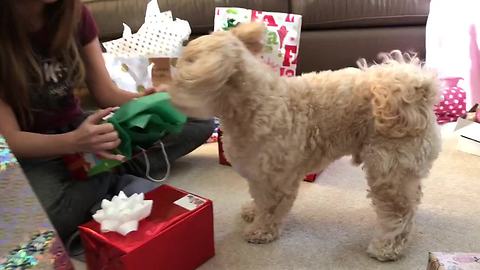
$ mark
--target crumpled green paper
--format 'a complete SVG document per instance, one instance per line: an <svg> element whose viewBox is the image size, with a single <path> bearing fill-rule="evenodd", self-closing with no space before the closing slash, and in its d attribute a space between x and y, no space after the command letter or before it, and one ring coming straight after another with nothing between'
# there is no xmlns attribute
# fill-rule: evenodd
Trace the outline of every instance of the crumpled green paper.
<svg viewBox="0 0 480 270"><path fill-rule="evenodd" d="M107 121L114 125L120 139L121 143L116 151L119 154L124 155L127 159L131 159L135 148L139 147L144 149L149 147L166 135L171 133L175 134L181 132L183 126L186 121L187 117L173 107L170 101L170 97L168 93L157 93L133 100L121 106ZM121 163L120 161L108 160L101 160L97 165L90 169L89 176L108 171Z"/></svg>

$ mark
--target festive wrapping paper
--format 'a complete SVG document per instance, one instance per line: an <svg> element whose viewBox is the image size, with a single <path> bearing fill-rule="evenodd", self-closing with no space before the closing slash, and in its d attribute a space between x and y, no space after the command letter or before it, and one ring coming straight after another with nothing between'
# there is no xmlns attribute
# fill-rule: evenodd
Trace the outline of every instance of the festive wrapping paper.
<svg viewBox="0 0 480 270"><path fill-rule="evenodd" d="M3 158L1 163L5 165L0 173L0 270L13 269L74 269L61 242L47 216L36 197L20 167L11 153L6 144L4 139L0 134L0 145Z"/></svg>
<svg viewBox="0 0 480 270"><path fill-rule="evenodd" d="M480 270L480 253L456 253L434 252L429 252L429 260L427 270Z"/></svg>
<svg viewBox="0 0 480 270"><path fill-rule="evenodd" d="M299 49L301 26L302 19L301 15L282 13L261 11L231 7L217 7L215 12L214 31L224 31L234 27L239 23L252 22L264 22L267 28L267 32L265 36L265 44L264 49L260 56L264 62L280 73L283 76L295 76L296 72L297 60Z"/></svg>
<svg viewBox="0 0 480 270"><path fill-rule="evenodd" d="M15 157L11 152L8 146L4 137L0 135L0 172L5 170L10 167L14 166L18 163Z"/></svg>
<svg viewBox="0 0 480 270"><path fill-rule="evenodd" d="M89 269L121 270L125 269L138 270L158 269L173 270L185 270L194 269L214 255L213 220L213 206L211 201L172 187L167 185L163 185L145 195L145 199L153 200L152 213L139 223L138 230L123 236L115 232L102 233L99 224L93 220L81 226L80 231L82 240L86 249L87 264Z"/></svg>

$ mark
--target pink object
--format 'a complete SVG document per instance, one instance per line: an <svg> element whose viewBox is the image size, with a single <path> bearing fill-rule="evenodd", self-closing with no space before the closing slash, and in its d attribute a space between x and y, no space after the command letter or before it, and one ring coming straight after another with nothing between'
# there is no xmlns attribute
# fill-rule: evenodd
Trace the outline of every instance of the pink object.
<svg viewBox="0 0 480 270"><path fill-rule="evenodd" d="M476 0L457 0L453 1L443 0L431 0L429 14L426 26L426 65L437 70L440 78L459 77L464 78L460 85L466 93L466 102L467 108L471 107L475 104L480 102L480 35L478 34L480 27L480 20L478 14L480 7L480 1Z"/></svg>
<svg viewBox="0 0 480 270"><path fill-rule="evenodd" d="M459 77L450 77L441 79L442 83L442 93L441 100L439 104L435 106L435 113L437 116L437 120L439 124L445 124L443 123L453 122L466 113L466 93L462 88L458 86L458 82L463 79Z"/></svg>

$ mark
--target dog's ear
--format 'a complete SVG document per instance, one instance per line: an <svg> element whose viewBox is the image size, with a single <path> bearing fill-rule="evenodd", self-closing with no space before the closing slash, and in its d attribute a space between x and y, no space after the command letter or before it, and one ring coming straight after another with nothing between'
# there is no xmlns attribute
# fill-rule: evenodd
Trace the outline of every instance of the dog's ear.
<svg viewBox="0 0 480 270"><path fill-rule="evenodd" d="M248 50L255 54L259 53L263 50L264 44L264 39L266 28L264 24L260 23L253 22L251 23L239 24L238 26L230 30L236 37L244 43Z"/></svg>

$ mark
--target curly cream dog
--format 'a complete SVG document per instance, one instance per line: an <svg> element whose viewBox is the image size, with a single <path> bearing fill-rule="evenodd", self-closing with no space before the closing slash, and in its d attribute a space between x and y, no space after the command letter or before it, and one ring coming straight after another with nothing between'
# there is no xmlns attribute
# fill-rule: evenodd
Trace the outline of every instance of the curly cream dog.
<svg viewBox="0 0 480 270"><path fill-rule="evenodd" d="M308 74L291 78L281 77L260 61L254 54L262 49L264 27L260 24L243 24L230 32L216 32L192 41L187 45L177 63L173 75L173 83L170 92L174 104L187 115L194 117L220 117L224 136L224 146L227 157L236 171L248 180L249 188L253 201L246 204L242 210L242 217L249 223L244 232L245 239L252 243L266 243L278 238L281 221L291 208L297 194L300 182L306 173L324 169L329 163L347 155L352 155L354 164L362 164L368 180L369 191L378 219L377 232L368 248L368 253L379 260L394 260L399 258L412 230L415 212L421 197L421 179L426 177L440 150L440 138L433 111L433 106L437 99L438 86L436 75L422 67L418 59L396 51L383 55L383 62L369 67L361 62L360 69L352 68Z"/></svg>

